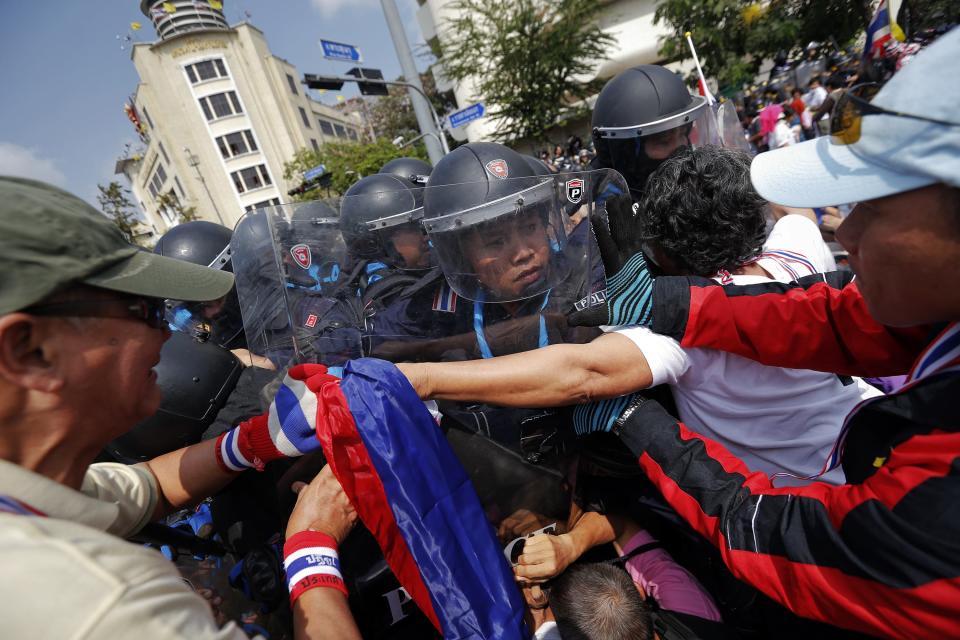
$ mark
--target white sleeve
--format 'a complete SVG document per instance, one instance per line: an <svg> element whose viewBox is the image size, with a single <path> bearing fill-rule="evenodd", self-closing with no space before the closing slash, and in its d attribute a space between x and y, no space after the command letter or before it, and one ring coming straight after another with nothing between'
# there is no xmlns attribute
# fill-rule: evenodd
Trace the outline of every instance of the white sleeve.
<svg viewBox="0 0 960 640"><path fill-rule="evenodd" d="M624 326L615 328L614 332L623 335L631 340L642 353L647 361L652 377L651 387L662 384L675 384L679 378L686 372L690 365L690 360L685 350L672 338L654 333L648 328L641 326Z"/></svg>
<svg viewBox="0 0 960 640"><path fill-rule="evenodd" d="M131 466L115 463L96 463L88 468L80 491L88 496L102 501L116 504L119 509L117 519L109 526L109 532L120 537L127 537L138 531L149 522L156 507L159 497L159 491L156 480L150 471L139 466Z"/></svg>
<svg viewBox="0 0 960 640"><path fill-rule="evenodd" d="M830 253L816 224L807 217L797 214L788 214L776 222L763 248L765 252L789 252L806 258L815 272L824 273L835 269L826 258ZM810 275L810 273L802 273L801 275Z"/></svg>

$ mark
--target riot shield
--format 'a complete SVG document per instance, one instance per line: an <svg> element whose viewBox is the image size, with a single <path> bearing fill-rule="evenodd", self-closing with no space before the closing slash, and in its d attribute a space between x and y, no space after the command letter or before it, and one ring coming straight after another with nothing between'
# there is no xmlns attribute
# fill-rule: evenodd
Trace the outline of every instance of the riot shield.
<svg viewBox="0 0 960 640"><path fill-rule="evenodd" d="M744 129L740 122L739 117L737 113L735 103L728 101L719 105L717 112L717 124L722 147L737 149L753 154L752 148L749 143Z"/></svg>

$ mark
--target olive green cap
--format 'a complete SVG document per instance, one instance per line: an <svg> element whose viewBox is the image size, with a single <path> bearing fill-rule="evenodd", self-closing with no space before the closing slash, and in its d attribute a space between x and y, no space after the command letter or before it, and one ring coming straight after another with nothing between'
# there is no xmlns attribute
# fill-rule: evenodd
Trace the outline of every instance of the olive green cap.
<svg viewBox="0 0 960 640"><path fill-rule="evenodd" d="M148 297L196 301L214 300L226 295L233 286L233 277L230 273L156 255L129 244L109 219L84 201L56 187L28 179L0 176L0 315L23 309L38 302L70 283L82 283L110 290Z"/></svg>

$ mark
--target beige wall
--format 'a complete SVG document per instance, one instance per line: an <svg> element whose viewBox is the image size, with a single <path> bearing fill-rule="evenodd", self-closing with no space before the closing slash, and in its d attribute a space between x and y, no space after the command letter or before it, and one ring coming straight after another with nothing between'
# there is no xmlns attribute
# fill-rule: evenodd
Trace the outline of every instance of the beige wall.
<svg viewBox="0 0 960 640"><path fill-rule="evenodd" d="M134 98L150 139L141 151L142 161L123 163L133 191L155 233L161 234L177 221L163 216L149 187L159 161L167 174L161 191L173 189L185 206L195 206L201 218L233 227L247 207L267 201L288 201L287 191L299 184L299 180L284 181L283 166L299 149L329 139L321 133L318 117L360 133L362 125L358 117L346 115L311 99L299 81L302 76L292 64L271 54L263 33L245 22L230 29L194 32L156 43L135 45L131 57L141 80ZM244 112L207 121L199 102L202 97L234 90ZM224 159L216 143L216 137L244 130L252 132L258 151ZM256 165L264 165L273 184L239 194L229 174ZM229 76L191 84L183 68L188 65L215 58L222 59ZM294 79L296 94L291 90L287 74ZM304 124L299 109L303 109L310 127Z"/></svg>

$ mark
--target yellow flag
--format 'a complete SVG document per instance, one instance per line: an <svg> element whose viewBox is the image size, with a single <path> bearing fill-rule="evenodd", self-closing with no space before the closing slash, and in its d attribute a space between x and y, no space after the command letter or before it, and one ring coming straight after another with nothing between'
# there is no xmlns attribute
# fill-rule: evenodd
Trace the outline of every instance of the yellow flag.
<svg viewBox="0 0 960 640"><path fill-rule="evenodd" d="M336 98L338 102L342 102L345 101L345 97L342 95L337 95Z"/></svg>
<svg viewBox="0 0 960 640"><path fill-rule="evenodd" d="M135 31L140 29L142 28L142 24L138 22L131 22L130 24L130 28Z"/></svg>
<svg viewBox="0 0 960 640"><path fill-rule="evenodd" d="M163 2L162 6L165 12L169 13L173 13L177 10L175 6L170 2Z"/></svg>
<svg viewBox="0 0 960 640"><path fill-rule="evenodd" d="M220 10L223 8L223 4L221 1L217 0L208 0L208 3L211 8Z"/></svg>

